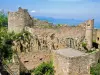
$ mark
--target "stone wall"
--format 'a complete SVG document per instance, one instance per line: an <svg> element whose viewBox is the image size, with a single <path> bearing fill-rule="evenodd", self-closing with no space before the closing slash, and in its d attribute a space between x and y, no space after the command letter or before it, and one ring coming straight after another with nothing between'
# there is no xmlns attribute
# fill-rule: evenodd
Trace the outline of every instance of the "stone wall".
<svg viewBox="0 0 100 75"><path fill-rule="evenodd" d="M53 26L53 23L49 23L48 21L42 21L38 19L34 19L33 22L34 20L34 27L43 28L49 28Z"/></svg>
<svg viewBox="0 0 100 75"><path fill-rule="evenodd" d="M26 26L30 27L34 27L32 26L37 27L44 27L42 28L48 27L52 27L53 24L46 21L41 21L37 19L32 18L29 14L27 10L28 9L22 9L20 6L17 12L8 12L8 31L10 32L15 31L13 32L18 33L22 31L23 31L23 30Z"/></svg>
<svg viewBox="0 0 100 75"><path fill-rule="evenodd" d="M100 30L98 28L96 36L96 41L99 45L100 43Z"/></svg>
<svg viewBox="0 0 100 75"><path fill-rule="evenodd" d="M19 7L19 10L16 12L8 12L8 31L10 32L14 31L14 32L18 33L22 31L23 31L24 27L27 26L31 27L33 24L33 20L29 14L26 9L23 9Z"/></svg>
<svg viewBox="0 0 100 75"><path fill-rule="evenodd" d="M97 50L91 53L89 53L89 60L90 66L94 66L95 65L99 62L100 62L100 50L98 48Z"/></svg>
<svg viewBox="0 0 100 75"><path fill-rule="evenodd" d="M94 41L99 44L100 44L100 30L98 29L94 29L93 32L93 41Z"/></svg>
<svg viewBox="0 0 100 75"><path fill-rule="evenodd" d="M8 15L8 31L12 31L19 32L23 31L23 29L24 29L32 33L33 36L34 34L34 37L37 37L33 39L37 39L32 43L36 43L34 44L36 49L45 49L43 48L47 49L45 48L50 49L55 49L64 48L68 46L69 47L80 49L80 44L83 42L84 38L85 38L88 46L86 47L90 47L90 44L92 48L92 30L87 28L92 28L93 30L93 20L89 20L83 23L79 24L79 25L74 27L70 26L63 26L56 28L57 27L52 27L52 24L47 22L48 21L42 21L35 19L31 18L31 17L28 13L26 9L18 8L20 9L16 12L9 12ZM90 26L88 27L87 25L89 24ZM26 28L29 27L28 29ZM91 41L90 39L91 37Z"/></svg>
<svg viewBox="0 0 100 75"><path fill-rule="evenodd" d="M97 37L99 37L99 30L94 30L94 34L93 32L93 28L94 22L93 20L89 20L79 25L74 27L70 26L63 26L56 28L57 27L52 27L50 28L44 26L50 26L52 26L53 25L45 21L35 20L28 14L27 10L19 8L18 12L9 12L8 15L8 31L12 32L13 31L17 33L18 33L24 30L29 31L31 34L27 36L27 38L23 36L23 38L24 39L18 40L13 41L13 45L14 44L12 48L20 54L21 53L28 53L40 51L45 50L47 51L51 50L55 50L67 48L69 47L72 48L79 50L82 50L82 43L85 39L85 43L86 41L89 49L90 48L92 47L92 43L93 39L98 39L96 40L99 44L99 39ZM75 56L71 57L67 57L63 55L60 55L57 53L54 54L54 62L56 73L56 75L89 75L90 67L92 64L96 64L98 62L100 54L98 53L100 52L98 52L91 54L87 55ZM32 62L34 62L29 60L31 60L30 58L26 60L25 59L29 57L30 53L26 58L21 58L23 56L20 56L22 62L25 66L25 63L27 68L30 65L27 64L31 64L30 66L33 65ZM42 53L39 53L33 53L32 59L36 57L37 58L41 56L37 56ZM37 66L32 66L34 67L29 68L29 70L32 69ZM45 57L45 53L43 54L42 52L43 56ZM45 27L43 29L41 26L43 26ZM92 35L96 35L96 37L92 37L94 36ZM44 59L40 59L40 61ZM38 58L37 60L39 60ZM67 56L67 53L66 54ZM26 57L26 54L25 55Z"/></svg>
<svg viewBox="0 0 100 75"><path fill-rule="evenodd" d="M54 57L53 62L54 60L53 64L54 62L55 75L68 75L69 69L70 64L69 66L70 62L69 64L69 59L59 55L54 55L53 59Z"/></svg>
<svg viewBox="0 0 100 75"><path fill-rule="evenodd" d="M85 56L74 57L69 60L70 65L69 68L69 75L90 75L90 70L89 59L87 55L86 56L84 55Z"/></svg>
<svg viewBox="0 0 100 75"><path fill-rule="evenodd" d="M25 30L29 31L31 34L26 37L28 38L23 38L23 39L19 41L16 40L12 43L14 43L14 50L16 50L20 53L21 52L30 52L34 50L34 51L41 50L55 50L69 47L72 48L76 49L81 50L82 46L83 45L81 45L85 37L84 35L85 35L84 29L83 32L81 27L67 27L54 29L50 28L52 29L44 28L33 28L35 29L28 27L26 27ZM23 37L25 37L24 35Z"/></svg>
<svg viewBox="0 0 100 75"><path fill-rule="evenodd" d="M93 32L93 41L95 41L96 43L97 35L97 29L94 29Z"/></svg>
<svg viewBox="0 0 100 75"><path fill-rule="evenodd" d="M90 71L89 58L87 54L80 55L78 56L77 52L76 55L71 53L73 53L74 52L70 53L69 52L67 54L66 51L64 51L65 55L63 54L62 53L63 50L59 50L59 54L57 50L56 53L54 50L53 54L54 62L55 70L55 72L56 70L55 75L90 75ZM68 50L71 51L71 49ZM70 54L71 54L73 55L71 56Z"/></svg>
<svg viewBox="0 0 100 75"><path fill-rule="evenodd" d="M100 63L100 50L99 49L91 53L82 53L81 55L81 53L74 50L73 52L72 49L68 48L68 49L59 50L51 52L53 53L54 64L56 73L54 74L57 75L90 75L90 67L96 65L99 61Z"/></svg>
<svg viewBox="0 0 100 75"><path fill-rule="evenodd" d="M27 53L21 53L19 56L22 63L23 65L24 63L24 67L25 66L27 70L33 70L34 69L42 63L45 62L50 62L52 60L51 56L51 52L50 51L46 51L42 50L43 51L35 51Z"/></svg>
<svg viewBox="0 0 100 75"><path fill-rule="evenodd" d="M20 63L16 54L14 52L13 57L13 62L8 64L7 64L9 68L8 71L10 74L11 75L20 75Z"/></svg>
<svg viewBox="0 0 100 75"><path fill-rule="evenodd" d="M79 49L80 45L84 39L85 38L84 34L85 35L84 29L80 27L72 27L68 26L70 27L64 27L53 29L54 28L47 29L49 28L31 28L27 27L26 30L30 32L34 37L34 42L33 43L38 47L35 47L35 48L39 47L40 45L40 50L48 48L47 49L49 50L56 49L54 50L62 48L70 47L74 48ZM36 39L38 40L35 40Z"/></svg>

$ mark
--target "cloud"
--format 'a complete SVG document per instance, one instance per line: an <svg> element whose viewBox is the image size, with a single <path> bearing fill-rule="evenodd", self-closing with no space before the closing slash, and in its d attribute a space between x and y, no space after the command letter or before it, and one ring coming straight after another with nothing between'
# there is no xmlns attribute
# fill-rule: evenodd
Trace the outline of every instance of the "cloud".
<svg viewBox="0 0 100 75"><path fill-rule="evenodd" d="M33 10L32 9L31 13L35 13L37 11Z"/></svg>

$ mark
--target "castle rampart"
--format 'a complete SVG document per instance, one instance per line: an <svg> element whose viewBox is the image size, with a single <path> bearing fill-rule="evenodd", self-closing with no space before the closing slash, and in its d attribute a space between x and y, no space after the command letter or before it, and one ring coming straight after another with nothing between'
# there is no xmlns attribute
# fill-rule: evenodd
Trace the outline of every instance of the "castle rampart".
<svg viewBox="0 0 100 75"><path fill-rule="evenodd" d="M16 12L8 12L8 31L11 32L13 31L17 33L22 31L23 30L25 26L32 26L33 24L33 20L29 14L28 13L26 9L18 8L20 9Z"/></svg>
<svg viewBox="0 0 100 75"><path fill-rule="evenodd" d="M94 30L94 34L93 34L94 24L94 20L89 20L77 26L60 26L56 27L56 26L49 28L45 28L46 27L48 27L48 22L43 22L39 20L33 20L29 14L28 13L26 9L18 8L20 9L16 12L9 12L8 15L8 31L12 32L13 31L16 33L23 31L23 28L31 33L31 35L27 35L28 39L24 39L17 41L18 40L13 41L14 45L13 46L14 50L18 52L18 54L21 54L23 52L28 53L29 51L29 54L25 54L25 58L30 61L27 61L29 62L25 62L31 64L29 68L29 64L25 65L28 69L28 66L30 71L32 69L37 66L35 65L33 68L34 63L39 62L40 62L45 59L44 57L46 57L47 53L44 53L44 52L33 54L36 52L34 51L39 52L43 50L44 51L51 51L48 54L51 54L52 51L52 53L54 57L53 59L55 68L57 74L54 75L90 75L90 67L92 64L96 64L98 62L100 54L98 52L96 53L89 54L84 52L86 52L92 48L92 43L94 39L98 39L98 43L100 42L99 38L96 38L100 36L99 35L100 31ZM85 40L86 45L86 49L87 48L89 49L87 50L82 46L82 44ZM25 64L24 61L26 61L26 59L25 60L21 59L22 63ZM36 59L36 61L31 61L29 60L33 59L31 60ZM81 52L77 50L85 51L83 52ZM42 56L40 55L44 56L41 58L37 58ZM93 39L93 35L96 35L94 38ZM44 28L41 26L44 25ZM27 37L22 36L25 38ZM23 56L24 55L20 56L23 57ZM45 58L47 59L49 59L49 58ZM31 59L29 58L31 57ZM41 61L38 61L39 60Z"/></svg>

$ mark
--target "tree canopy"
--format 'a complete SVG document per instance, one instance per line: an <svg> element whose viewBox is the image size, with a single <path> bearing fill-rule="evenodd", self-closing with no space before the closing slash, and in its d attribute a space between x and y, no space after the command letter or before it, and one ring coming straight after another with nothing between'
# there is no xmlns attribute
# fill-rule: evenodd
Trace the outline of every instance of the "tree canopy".
<svg viewBox="0 0 100 75"><path fill-rule="evenodd" d="M3 26L7 26L8 25L8 21L7 14L6 14L2 11L0 11L0 27Z"/></svg>

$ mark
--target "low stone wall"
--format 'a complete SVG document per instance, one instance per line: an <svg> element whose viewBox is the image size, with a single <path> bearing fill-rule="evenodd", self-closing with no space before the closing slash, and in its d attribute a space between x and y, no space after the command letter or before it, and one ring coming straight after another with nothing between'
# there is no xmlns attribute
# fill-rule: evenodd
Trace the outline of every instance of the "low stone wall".
<svg viewBox="0 0 100 75"><path fill-rule="evenodd" d="M88 53L82 54L78 56L77 53L72 53L74 52L70 50L72 49L67 49L70 51L66 52L66 51L59 50L59 53L58 51L54 51L52 52L53 54L53 60L54 58L53 62L54 60L55 71L56 71L55 75L90 75L90 66L93 66L99 62L100 62L100 50L97 50L91 53Z"/></svg>
<svg viewBox="0 0 100 75"><path fill-rule="evenodd" d="M100 61L100 50L98 48L97 50L91 53L89 53L89 60L90 66L92 66L96 64Z"/></svg>
<svg viewBox="0 0 100 75"><path fill-rule="evenodd" d="M87 55L83 56L82 56L70 58L69 62L70 64L69 68L69 72L68 75L90 75L90 70L89 59Z"/></svg>
<svg viewBox="0 0 100 75"><path fill-rule="evenodd" d="M67 57L54 51L53 54L54 62L55 72L56 70L55 75L90 75L90 71L89 58L87 54L84 54L80 56L71 56Z"/></svg>
<svg viewBox="0 0 100 75"><path fill-rule="evenodd" d="M44 62L48 62L51 61L52 56L51 58L51 52L49 51L32 51L34 52L25 53L21 53L19 57L20 57L20 60L24 67L28 70L33 70L34 69L42 63Z"/></svg>
<svg viewBox="0 0 100 75"><path fill-rule="evenodd" d="M53 56L54 60L53 59L54 63L53 61L55 71L55 75L68 75L69 69L68 70L69 64L69 59L66 58L60 55L54 54L54 58Z"/></svg>

